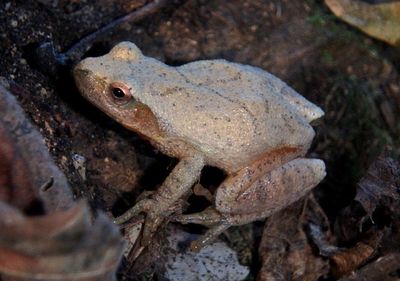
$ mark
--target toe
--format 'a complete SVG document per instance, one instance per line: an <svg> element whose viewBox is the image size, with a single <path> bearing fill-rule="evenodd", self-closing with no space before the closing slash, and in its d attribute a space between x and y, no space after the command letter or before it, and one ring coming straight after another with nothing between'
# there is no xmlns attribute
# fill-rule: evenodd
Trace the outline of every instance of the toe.
<svg viewBox="0 0 400 281"><path fill-rule="evenodd" d="M114 219L114 223L118 224L122 224L141 213L146 212L147 212L153 208L154 204L153 200L149 199L144 199L135 204L132 208L127 211L122 215Z"/></svg>
<svg viewBox="0 0 400 281"><path fill-rule="evenodd" d="M158 229L163 222L163 216L159 214L153 213L148 213L148 214L145 221L142 238L141 242L141 246L147 246L151 241L151 240Z"/></svg>

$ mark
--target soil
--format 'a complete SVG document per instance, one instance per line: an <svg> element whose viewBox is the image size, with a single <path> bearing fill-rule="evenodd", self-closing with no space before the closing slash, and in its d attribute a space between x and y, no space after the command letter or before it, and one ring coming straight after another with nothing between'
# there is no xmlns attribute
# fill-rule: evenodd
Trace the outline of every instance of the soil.
<svg viewBox="0 0 400 281"><path fill-rule="evenodd" d="M357 182L371 163L386 147L396 156L400 156L400 50L370 38L335 18L321 1L257 0L252 1L190 0L178 2L133 25L124 25L100 43L93 46L85 55L97 55L105 53L117 42L129 40L136 43L145 54L175 65L201 59L223 58L232 61L258 66L278 76L307 98L323 108L326 116L314 124L317 134L309 156L323 159L327 165L328 176L315 190L316 197L331 220L354 198ZM150 2L143 0L129 1L83 0L39 1L0 1L0 75L16 83L25 90L15 93L22 106L42 134L54 160L67 176L76 197L88 199L94 209L101 209L115 216L126 209L144 189L154 190L163 180L176 162L154 150L149 144L111 120L81 97L75 87L69 68L47 71L40 66L34 51L45 42L52 42L58 52L64 52L84 37L132 10ZM239 251L240 259L257 273L256 248L250 248L235 241L234 236L247 231L249 226L230 230L231 244ZM222 173L214 169L206 169L201 179L209 186L216 185L223 177ZM262 224L255 224L252 232L259 240Z"/></svg>

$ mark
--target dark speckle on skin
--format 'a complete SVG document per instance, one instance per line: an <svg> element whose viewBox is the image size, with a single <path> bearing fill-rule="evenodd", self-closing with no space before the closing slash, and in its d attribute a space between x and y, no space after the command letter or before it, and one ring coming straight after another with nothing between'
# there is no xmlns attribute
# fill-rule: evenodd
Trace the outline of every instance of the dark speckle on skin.
<svg viewBox="0 0 400 281"><path fill-rule="evenodd" d="M270 110L270 105L268 100L265 100L265 110L266 114L268 114Z"/></svg>
<svg viewBox="0 0 400 281"><path fill-rule="evenodd" d="M250 117L252 121L252 124L255 129L253 133L255 137L256 133L254 132L258 131L257 121L256 117L252 113L247 107L246 105L242 103L223 95L216 90L212 88L208 88L208 90L219 96L224 99L228 100L228 101L241 107ZM190 81L186 76L186 75L181 72L178 69L177 72L178 73L184 78L186 82L193 85L197 86L199 85L195 83ZM209 81L208 78L207 81Z"/></svg>

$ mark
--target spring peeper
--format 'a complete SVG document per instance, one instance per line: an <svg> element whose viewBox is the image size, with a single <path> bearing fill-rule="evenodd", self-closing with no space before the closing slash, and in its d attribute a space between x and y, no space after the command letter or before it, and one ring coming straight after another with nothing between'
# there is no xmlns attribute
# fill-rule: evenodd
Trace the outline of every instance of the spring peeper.
<svg viewBox="0 0 400 281"><path fill-rule="evenodd" d="M83 96L119 123L143 137L163 153L180 160L158 190L149 197L138 202L128 211L116 219L116 223L122 223L142 212L146 213L142 244L146 244L163 221L172 215L174 205L199 179L200 173L205 165L215 166L225 171L227 176L215 193L213 206L200 213L184 215L178 220L185 223L197 223L209 226L209 231L193 246L200 247L232 225L239 225L262 219L283 208L305 195L325 177L325 166L322 160L304 158L315 134L309 122L322 116L324 111L297 93L278 78L261 69L220 59L197 61L176 67L169 66L153 58L144 56L134 43L121 42L104 56L84 59L74 68L74 76L79 89Z"/></svg>

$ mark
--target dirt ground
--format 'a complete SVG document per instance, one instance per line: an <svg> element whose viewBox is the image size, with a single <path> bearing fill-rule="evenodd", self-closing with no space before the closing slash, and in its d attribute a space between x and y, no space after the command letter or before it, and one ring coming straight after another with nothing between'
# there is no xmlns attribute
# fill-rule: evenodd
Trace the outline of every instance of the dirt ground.
<svg viewBox="0 0 400 281"><path fill-rule="evenodd" d="M374 159L387 147L395 158L400 155L400 50L370 38L335 18L322 1L256 0L252 1L190 0L178 2L133 25L126 24L88 51L87 55L105 54L116 42L129 40L137 44L145 55L152 56L172 65L178 65L195 60L218 58L258 66L276 75L325 111L326 116L313 124L318 134L308 155L326 161L328 176L316 189L314 194L332 223L339 212L352 201L356 192L356 185ZM53 42L58 52L64 52L85 36L149 1L64 0L54 1L0 1L0 75L18 84L22 90L15 93L22 106L41 132L54 160L66 175L76 196L86 198L94 208L116 215L126 209L144 189L155 189L163 180L176 162L154 150L149 144L111 120L81 97L75 87L69 68L45 71L34 52L45 42ZM260 267L256 244L261 238L262 222L249 226L234 228L228 234L230 243L239 254L239 260L251 268L250 280L255 277ZM209 167L202 175L202 182L207 186L215 186L223 177L223 173ZM242 237L251 236L243 245L234 236ZM84 159L85 171L80 163Z"/></svg>

